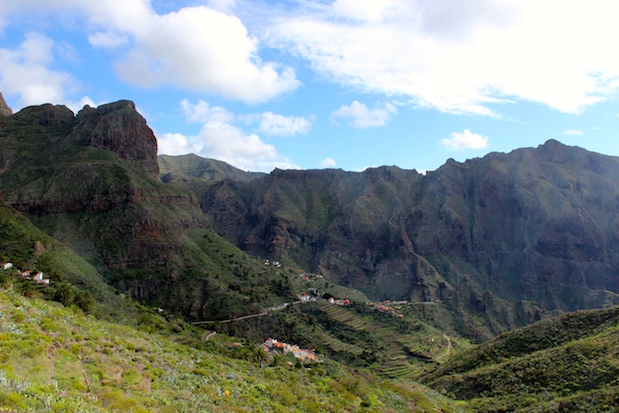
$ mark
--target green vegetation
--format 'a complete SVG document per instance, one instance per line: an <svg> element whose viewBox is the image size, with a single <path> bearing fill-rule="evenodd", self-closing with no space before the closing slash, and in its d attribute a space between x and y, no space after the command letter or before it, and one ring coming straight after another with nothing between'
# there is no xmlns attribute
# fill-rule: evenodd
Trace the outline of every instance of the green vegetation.
<svg viewBox="0 0 619 413"><path fill-rule="evenodd" d="M469 401L472 408L479 412L504 411L530 412L571 411L604 412L609 411L619 404L619 306L607 309L582 311L543 321L509 333L457 355L425 378L425 383L455 398Z"/></svg>
<svg viewBox="0 0 619 413"><path fill-rule="evenodd" d="M460 350L469 346L467 342L456 336L448 338L440 331L414 316L410 305L403 305L401 318L381 312L364 304L355 304L348 307L323 302L299 304L258 319L245 320L223 325L215 325L208 327L222 331L242 335L256 342L271 337L297 344L305 348L313 348L335 360L347 365L362 369L386 378L414 378L425 372L435 369L438 363L442 363L448 359L454 348Z"/></svg>
<svg viewBox="0 0 619 413"><path fill-rule="evenodd" d="M249 344L230 345L231 339L217 335L217 339L201 342L199 332L177 322L175 328L170 328L170 322L144 309L136 328L99 320L76 309L64 308L36 299L28 299L13 291L0 291L0 408L15 411L64 412L185 412L207 411L338 412L344 411L389 412L459 412L464 408L422 386L408 381L380 379L368 374L356 372L329 360L318 364L302 365L291 359L280 357L269 359L260 349Z"/></svg>

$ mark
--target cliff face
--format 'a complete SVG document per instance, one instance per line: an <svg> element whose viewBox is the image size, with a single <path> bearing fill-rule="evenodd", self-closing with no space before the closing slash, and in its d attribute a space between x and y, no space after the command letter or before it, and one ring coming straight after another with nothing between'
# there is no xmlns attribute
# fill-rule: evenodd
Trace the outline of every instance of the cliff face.
<svg viewBox="0 0 619 413"><path fill-rule="evenodd" d="M619 302L619 164L619 159L550 141L537 148L523 149L507 154L495 153L463 163L449 161L441 168L425 176L393 167L369 169L361 173L337 171L275 171L270 175L247 182L225 179L207 186L194 186L201 206L218 232L251 254L297 263L303 268L324 273L337 282L357 288L376 298L407 299L415 301L440 300L455 311L473 312L493 320L490 328L496 331L532 320L517 307L523 301L531 301L542 310L573 310Z"/></svg>
<svg viewBox="0 0 619 413"><path fill-rule="evenodd" d="M155 175L159 175L159 169L157 161L157 141L152 131L147 125L145 119L136 111L134 102L126 100L100 106L96 109L86 106L77 115L77 124L69 138L85 141L91 146L112 151L123 159L141 162L147 170Z"/></svg>
<svg viewBox="0 0 619 413"><path fill-rule="evenodd" d="M141 300L149 301L195 319L253 311L256 300L272 298L267 289L269 277L264 274L259 263L246 259L242 253L214 234L193 193L164 184L159 179L156 138L131 101L120 101L94 109L87 106L76 116L65 106L47 105L28 107L10 117L0 118L0 188L6 202L25 214L33 223L50 235L66 243L85 257L118 288ZM263 277L263 285L256 287L257 295L251 300L244 299L240 291L227 291L219 284L248 282L250 277ZM222 302L236 303L226 307ZM224 250L226 259L220 257Z"/></svg>

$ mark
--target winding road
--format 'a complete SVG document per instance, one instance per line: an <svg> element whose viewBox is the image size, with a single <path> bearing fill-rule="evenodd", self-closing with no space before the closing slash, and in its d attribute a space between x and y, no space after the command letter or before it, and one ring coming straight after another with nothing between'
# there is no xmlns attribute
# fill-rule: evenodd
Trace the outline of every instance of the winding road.
<svg viewBox="0 0 619 413"><path fill-rule="evenodd" d="M435 362L437 362L445 357L449 356L451 351L451 348L452 346L450 338L446 335L444 333L443 337L447 339L448 343L448 346L446 352L441 355L435 358L434 359Z"/></svg>

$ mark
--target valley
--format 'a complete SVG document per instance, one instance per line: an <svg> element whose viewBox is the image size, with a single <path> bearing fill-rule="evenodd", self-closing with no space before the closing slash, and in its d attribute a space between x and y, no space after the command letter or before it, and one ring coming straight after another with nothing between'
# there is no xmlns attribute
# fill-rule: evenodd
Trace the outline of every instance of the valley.
<svg viewBox="0 0 619 413"><path fill-rule="evenodd" d="M606 411L617 404L616 314L619 302L619 159L550 141L536 148L526 148L459 163L451 160L437 170L424 173L392 167L369 168L362 172L335 170L275 170L269 174L244 172L224 163L192 155L158 157L156 137L130 100L94 107L86 106L76 115L64 106L31 106L15 114L0 110L0 261L46 274L50 286L36 286L9 270L0 269L0 408L21 411L316 411L403 411ZM260 347L269 339L315 354L322 362L309 365L289 354L271 354Z"/></svg>

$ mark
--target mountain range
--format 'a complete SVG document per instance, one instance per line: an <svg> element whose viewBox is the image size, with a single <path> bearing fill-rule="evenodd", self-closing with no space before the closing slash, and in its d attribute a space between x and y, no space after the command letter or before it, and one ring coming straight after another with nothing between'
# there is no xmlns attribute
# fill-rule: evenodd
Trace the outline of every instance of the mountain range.
<svg viewBox="0 0 619 413"><path fill-rule="evenodd" d="M191 190L196 196L213 229L252 256L275 258L307 270L323 274L335 282L359 290L378 300L440 301L452 310L451 326L470 338L484 340L501 331L526 324L554 311L570 311L619 303L619 222L617 218L619 194L619 159L564 145L553 139L536 148L520 149L507 154L495 153L461 163L450 160L438 170L423 174L394 167L371 168L361 172L347 172L340 170L276 170L267 175L247 174L216 161L201 159L193 155L159 158L167 173L161 178L170 185ZM472 328L474 318L481 321L484 327Z"/></svg>
<svg viewBox="0 0 619 413"><path fill-rule="evenodd" d="M17 292L0 293L0 303L11 319L2 325L0 341L11 344L11 353L0 353L0 408L20 406L19 397L32 398L6 371L22 368L27 336L17 337L23 330L52 341L61 337L49 331L47 317L32 324L18 309L32 307L54 319L57 309L26 301L37 294L68 307L149 332L160 331L181 342L174 357L197 349L257 357L253 375L262 374L261 352L251 344L272 336L309 348L360 371L329 373L329 383L344 375L353 389L347 406L385 412L384 406L399 406L396 411L409 411L415 403L381 398L393 388L402 395L402 380L418 379L453 399L414 396L424 412L437 408L488 411L579 411L588 406L599 412L616 403L616 322L619 297L619 158L599 154L551 140L538 147L491 154L461 163L449 160L441 168L423 174L393 166L350 172L339 170L274 170L271 174L245 172L223 162L192 155L157 157L157 139L131 101L121 101L93 108L86 106L76 114L64 106L45 105L28 107L13 114L0 95L0 262L12 261L17 268L44 271L51 285L37 290L12 272ZM284 406L297 397L321 412L314 393L327 392L337 406L348 385L315 388L290 397L274 385L258 399ZM101 398L118 386L81 364L84 378L70 383L82 398L89 397L89 375L96 377ZM81 336L104 327L82 321L70 328L81 333L54 343L66 354L85 344ZM353 299L350 308L320 300L289 306L299 292ZM222 337L220 344L209 347L199 331L183 323L199 321ZM97 365L108 363L109 344L93 347ZM200 381L208 372L185 371L183 380ZM375 394L359 390L368 371L382 377L367 377ZM47 384L61 376L52 368L39 378ZM248 349L229 343L226 334L243 338ZM0 290L13 287L4 270L0 275ZM118 411L113 402L102 401L101 411ZM276 361L265 377L289 364ZM136 397L133 388L121 386L126 397ZM294 380L312 380L301 371ZM117 352L134 351L120 343ZM240 398L232 405L251 405Z"/></svg>
<svg viewBox="0 0 619 413"><path fill-rule="evenodd" d="M0 119L0 188L6 201L46 233L69 246L101 272L116 289L140 300L173 309L194 320L258 311L261 305L287 300L291 292L286 276L262 265L258 259L279 260L290 269L322 274L331 282L361 291L374 300L438 301L450 310L443 326L477 342L554 313L619 304L619 159L550 141L538 147L498 153L460 163L449 160L440 169L422 174L392 166L353 172L338 170L275 170L269 174L244 172L224 163L191 155L157 157L157 142L151 130L130 100L94 107L85 106L76 116L64 106L43 105L25 108L14 115L3 103Z"/></svg>

